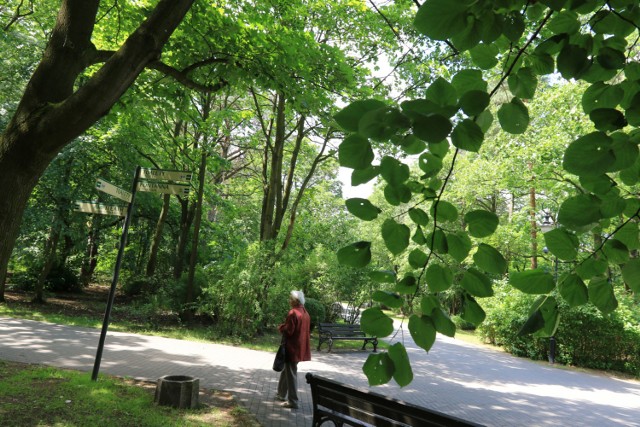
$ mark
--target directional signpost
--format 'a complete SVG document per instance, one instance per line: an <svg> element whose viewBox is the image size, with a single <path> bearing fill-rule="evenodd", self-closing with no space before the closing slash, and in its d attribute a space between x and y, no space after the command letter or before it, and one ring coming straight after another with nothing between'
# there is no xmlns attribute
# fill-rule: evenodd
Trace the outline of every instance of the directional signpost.
<svg viewBox="0 0 640 427"><path fill-rule="evenodd" d="M130 204L132 200L132 193L126 191L102 179L98 179L96 183L96 188L101 191L107 194L111 195L120 199Z"/></svg>
<svg viewBox="0 0 640 427"><path fill-rule="evenodd" d="M146 181L141 181L138 184L137 190L145 192L152 192L168 194L183 195L188 195L190 190L190 186L182 184L172 184L160 182Z"/></svg>
<svg viewBox="0 0 640 427"><path fill-rule="evenodd" d="M145 179L158 180L181 181L191 181L192 173L183 171L164 170L156 169L142 168L140 178Z"/></svg>
<svg viewBox="0 0 640 427"><path fill-rule="evenodd" d="M94 214L113 215L123 217L126 215L126 206L110 205L106 205L98 203L92 202L84 202L78 201L74 204L76 205L75 211L80 212Z"/></svg>

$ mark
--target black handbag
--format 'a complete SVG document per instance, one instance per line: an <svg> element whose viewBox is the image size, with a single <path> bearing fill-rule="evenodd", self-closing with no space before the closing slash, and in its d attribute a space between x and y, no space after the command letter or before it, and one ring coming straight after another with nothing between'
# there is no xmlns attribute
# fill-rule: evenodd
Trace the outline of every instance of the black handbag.
<svg viewBox="0 0 640 427"><path fill-rule="evenodd" d="M286 355L285 344L284 338L276 353L276 355L273 364L273 370L277 372L281 372L284 368Z"/></svg>

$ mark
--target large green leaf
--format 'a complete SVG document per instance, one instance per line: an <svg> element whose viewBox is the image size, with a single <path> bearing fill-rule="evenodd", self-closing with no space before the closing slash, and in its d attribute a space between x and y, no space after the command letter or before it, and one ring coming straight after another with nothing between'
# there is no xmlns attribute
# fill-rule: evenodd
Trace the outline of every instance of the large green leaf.
<svg viewBox="0 0 640 427"><path fill-rule="evenodd" d="M396 279L396 274L394 271L386 270L379 271L372 271L368 273L369 278L371 278L374 282L379 283L395 283Z"/></svg>
<svg viewBox="0 0 640 427"><path fill-rule="evenodd" d="M426 152L421 155L418 160L418 165L423 172L425 178L433 177L437 175L443 167L443 163L441 158L434 155L432 153Z"/></svg>
<svg viewBox="0 0 640 427"><path fill-rule="evenodd" d="M422 268L427 264L428 257L422 250L416 248L416 249L412 250L408 257L408 261L411 266L416 269Z"/></svg>
<svg viewBox="0 0 640 427"><path fill-rule="evenodd" d="M378 307L372 307L363 311L361 317L361 327L364 332L369 335L379 337L385 337L393 333L393 320L382 312L382 310Z"/></svg>
<svg viewBox="0 0 640 427"><path fill-rule="evenodd" d="M588 114L595 109L600 108L614 108L621 102L624 95L623 89L618 85L609 85L602 82L596 82L584 91L582 98L582 105L584 112Z"/></svg>
<svg viewBox="0 0 640 427"><path fill-rule="evenodd" d="M417 287L417 282L414 276L410 275L407 275L397 283L394 289L398 293L406 295L412 295L416 293Z"/></svg>
<svg viewBox="0 0 640 427"><path fill-rule="evenodd" d="M462 232L447 234L446 238L448 246L448 253L457 261L461 263L465 260L469 253L472 247L472 243L469 237L466 233Z"/></svg>
<svg viewBox="0 0 640 427"><path fill-rule="evenodd" d="M406 225L398 223L392 219L386 219L382 226L382 236L386 246L392 254L396 255L404 251L409 244L410 230Z"/></svg>
<svg viewBox="0 0 640 427"><path fill-rule="evenodd" d="M376 290L372 295L373 300L391 308L399 308L403 306L404 300L399 294L391 292L380 290Z"/></svg>
<svg viewBox="0 0 640 427"><path fill-rule="evenodd" d="M409 178L410 172L408 166L392 157L388 156L384 156L381 161L380 168L380 174L384 180L393 186L397 186L405 182Z"/></svg>
<svg viewBox="0 0 640 427"><path fill-rule="evenodd" d="M508 77L508 84L509 88L514 96L521 99L529 99L533 98L535 93L538 82L537 78L534 72L531 68L525 67L518 70L516 73Z"/></svg>
<svg viewBox="0 0 640 427"><path fill-rule="evenodd" d="M615 232L614 238L620 241L630 250L634 250L640 248L639 228L637 222L628 222Z"/></svg>
<svg viewBox="0 0 640 427"><path fill-rule="evenodd" d="M453 274L451 270L448 266L439 264L431 263L427 269L425 275L425 279L430 291L434 293L445 291L451 287L453 282Z"/></svg>
<svg viewBox="0 0 640 427"><path fill-rule="evenodd" d="M475 264L481 269L489 273L498 274L504 274L507 270L507 262L500 252L493 247L487 244L481 243L473 257Z"/></svg>
<svg viewBox="0 0 640 427"><path fill-rule="evenodd" d="M521 134L525 132L529 123L529 115L527 107L523 104L521 100L517 98L513 98L511 102L502 104L502 105L498 111L498 119L503 130L512 134Z"/></svg>
<svg viewBox="0 0 640 427"><path fill-rule="evenodd" d="M608 172L616 172L633 166L640 155L640 151L636 142L631 141L626 134L619 132L612 135L613 141L612 149L616 160L614 164L608 169Z"/></svg>
<svg viewBox="0 0 640 427"><path fill-rule="evenodd" d="M573 78L578 78L587 70L590 65L590 61L587 50L584 48L576 45L568 44L561 50L557 58L557 68L560 73L565 79L569 80Z"/></svg>
<svg viewBox="0 0 640 427"><path fill-rule="evenodd" d="M576 12L567 10L562 11L555 15L545 28L555 34L566 33L571 34L576 33L579 29L581 25Z"/></svg>
<svg viewBox="0 0 640 427"><path fill-rule="evenodd" d="M635 294L640 294L640 259L636 258L629 260L622 268L622 274L625 282L631 289Z"/></svg>
<svg viewBox="0 0 640 427"><path fill-rule="evenodd" d="M598 222L602 217L600 210L601 201L596 196L585 194L581 194L566 199L562 204L558 213L558 222L566 227L570 229L577 230L581 228Z"/></svg>
<svg viewBox="0 0 640 427"><path fill-rule="evenodd" d="M597 277L590 280L588 287L589 300L604 314L612 313L618 306L618 302L615 296L612 285L605 277Z"/></svg>
<svg viewBox="0 0 640 427"><path fill-rule="evenodd" d="M370 353L362 369L368 380L369 386L375 386L388 383L392 378L394 371L394 364L387 352L381 353Z"/></svg>
<svg viewBox="0 0 640 427"><path fill-rule="evenodd" d="M371 167L371 163L375 157L371 146L368 140L365 138L356 134L353 134L344 139L344 141L340 144L338 152L340 165L344 167L355 169L366 169Z"/></svg>
<svg viewBox="0 0 640 427"><path fill-rule="evenodd" d="M485 275L479 271L473 268L469 268L464 274L460 282L461 287L463 288L472 295L478 297L489 297L493 295L493 290L490 279Z"/></svg>
<svg viewBox="0 0 640 427"><path fill-rule="evenodd" d="M416 227L416 231L412 237L412 241L419 245L425 245L427 241L425 236L420 226Z"/></svg>
<svg viewBox="0 0 640 427"><path fill-rule="evenodd" d="M626 62L626 58L625 53L617 49L609 47L604 47L599 50L596 59L599 65L608 70L618 70L623 68Z"/></svg>
<svg viewBox="0 0 640 427"><path fill-rule="evenodd" d="M553 276L550 274L541 270L535 269L533 270L528 270L520 272L514 272L510 273L509 282L515 288L525 293L532 294L546 294L555 288L555 282Z"/></svg>
<svg viewBox="0 0 640 427"><path fill-rule="evenodd" d="M629 251L627 247L621 242L615 239L608 239L605 243L602 250L609 263L614 264L622 264L626 263L629 259Z"/></svg>
<svg viewBox="0 0 640 427"><path fill-rule="evenodd" d="M462 309L461 318L477 326L481 324L484 320L486 318L486 314L480 305L476 301L474 298L469 295L464 295L463 307Z"/></svg>
<svg viewBox="0 0 640 427"><path fill-rule="evenodd" d="M393 378L400 387L403 387L411 383L413 379L413 374L408 355L405 348L402 343L398 342L388 348L388 353L394 365L394 369Z"/></svg>
<svg viewBox="0 0 640 427"><path fill-rule="evenodd" d="M372 220L377 218L379 213L383 211L372 204L369 200L360 198L349 198L345 203L348 211L355 216L363 220L368 221Z"/></svg>
<svg viewBox="0 0 640 427"><path fill-rule="evenodd" d="M474 90L467 92L461 97L460 102L460 106L464 113L470 116L474 116L478 115L484 111L488 106L490 102L490 95L485 91Z"/></svg>
<svg viewBox="0 0 640 427"><path fill-rule="evenodd" d="M431 317L434 324L437 332L450 337L455 337L456 327L454 323L446 312L442 308L438 307L432 312Z"/></svg>
<svg viewBox="0 0 640 427"><path fill-rule="evenodd" d="M484 140L484 133L477 123L470 119L464 119L457 124L451 135L452 144L456 147L467 151L478 152Z"/></svg>
<svg viewBox="0 0 640 427"><path fill-rule="evenodd" d="M543 328L536 332L534 336L541 337L551 337L555 335L560 321L560 315L555 297L549 296L539 298L542 302L538 308L542 315L544 322Z"/></svg>
<svg viewBox="0 0 640 427"><path fill-rule="evenodd" d="M587 287L579 276L575 274L569 274L562 279L558 286L560 294L570 307L575 307L588 303L588 294Z"/></svg>
<svg viewBox="0 0 640 427"><path fill-rule="evenodd" d="M554 255L560 259L569 261L573 260L577 257L579 245L579 240L575 235L562 228L556 228L544 234L545 243L548 248Z"/></svg>
<svg viewBox="0 0 640 427"><path fill-rule="evenodd" d="M399 144L402 149L406 154L413 155L419 154L423 152L426 148L426 143L416 136L411 134L407 135L400 140Z"/></svg>
<svg viewBox="0 0 640 427"><path fill-rule="evenodd" d="M429 223L429 218L428 214L421 209L419 208L413 207L415 208L410 208L408 212L409 216L413 222L419 225L423 226L427 226Z"/></svg>
<svg viewBox="0 0 640 427"><path fill-rule="evenodd" d="M598 176L605 173L615 164L616 160L612 150L613 146L613 139L602 132L593 132L579 138L568 146L565 152L563 162L563 167L566 171L577 175L594 176Z"/></svg>
<svg viewBox="0 0 640 427"><path fill-rule="evenodd" d="M596 276L604 274L608 268L608 264L606 260L600 259L595 259L594 257L590 257L581 262L576 269L576 273L584 280L588 280Z"/></svg>
<svg viewBox="0 0 640 427"><path fill-rule="evenodd" d="M483 78L482 72L480 70L470 69L465 69L458 72L452 79L451 83L455 88L460 97L471 91L479 91L486 92L488 87L487 83Z"/></svg>
<svg viewBox="0 0 640 427"><path fill-rule="evenodd" d="M468 0L457 1L452 3L448 0L426 0L419 9L414 20L414 27L421 33L435 40L446 40L463 31L467 25L467 11L470 1Z"/></svg>
<svg viewBox="0 0 640 427"><path fill-rule="evenodd" d="M521 328L518 332L518 336L522 336L526 335L531 334L543 328L544 326L544 319L540 310L534 310L529 316Z"/></svg>
<svg viewBox="0 0 640 427"><path fill-rule="evenodd" d="M457 91L453 85L441 77L439 77L432 83L431 83L425 92L425 98L438 105L443 106L456 106L458 102Z"/></svg>
<svg viewBox="0 0 640 427"><path fill-rule="evenodd" d="M446 201L440 200L433 204L431 208L431 215L439 222L452 222L458 220L458 211L456 207L452 204Z"/></svg>
<svg viewBox="0 0 640 427"><path fill-rule="evenodd" d="M622 214L625 210L626 204L626 199L619 194L620 193L619 189L614 187L613 189L606 194L598 198L601 200L600 208L600 212L603 218L610 218L617 217Z"/></svg>
<svg viewBox="0 0 640 427"><path fill-rule="evenodd" d="M411 190L408 186L404 184L394 185L390 185L385 186L384 191L385 200L390 204L394 206L398 206L403 203L408 203L411 199Z"/></svg>
<svg viewBox="0 0 640 427"><path fill-rule="evenodd" d="M414 314L409 317L408 327L411 335L415 343L428 352L436 340L436 329L431 318L427 316L418 316Z"/></svg>
<svg viewBox="0 0 640 427"><path fill-rule="evenodd" d="M593 110L588 114L597 129L604 132L613 131L624 128L627 124L624 114L616 109L608 108L598 108Z"/></svg>
<svg viewBox="0 0 640 427"><path fill-rule="evenodd" d="M436 229L431 233L426 236L426 240L425 244L434 252L443 254L448 252L448 245L446 236L444 232L440 229Z"/></svg>
<svg viewBox="0 0 640 427"><path fill-rule="evenodd" d="M379 174L379 166L371 166L364 169L357 169L352 171L351 178L351 186L357 186L369 182Z"/></svg>
<svg viewBox="0 0 640 427"><path fill-rule="evenodd" d="M359 130L359 121L367 112L386 107L385 103L378 100L370 99L368 100L360 100L352 103L343 109L334 116L336 121L345 131L356 132Z"/></svg>
<svg viewBox="0 0 640 427"><path fill-rule="evenodd" d="M337 257L340 264L358 268L362 268L369 264L371 259L370 242L360 241L340 249L337 253Z"/></svg>
<svg viewBox="0 0 640 427"><path fill-rule="evenodd" d="M359 122L358 129L358 133L363 136L379 141L386 141L399 131L409 128L410 124L409 119L401 113L398 109L390 107L385 107L375 110L369 111L363 115Z"/></svg>
<svg viewBox="0 0 640 427"><path fill-rule="evenodd" d="M483 44L485 43L477 45L470 50L471 59L476 66L481 69L486 70L493 68L498 62L497 56L498 54L498 47L494 44Z"/></svg>
<svg viewBox="0 0 640 427"><path fill-rule="evenodd" d="M449 119L440 114L416 115L412 121L412 127L414 135L424 141L433 143L437 143L444 140L448 136L452 129L452 125Z"/></svg>
<svg viewBox="0 0 640 427"><path fill-rule="evenodd" d="M495 232L499 223L498 216L494 213L484 210L473 210L464 215L464 220L469 228L469 234L474 237L479 238L487 237Z"/></svg>

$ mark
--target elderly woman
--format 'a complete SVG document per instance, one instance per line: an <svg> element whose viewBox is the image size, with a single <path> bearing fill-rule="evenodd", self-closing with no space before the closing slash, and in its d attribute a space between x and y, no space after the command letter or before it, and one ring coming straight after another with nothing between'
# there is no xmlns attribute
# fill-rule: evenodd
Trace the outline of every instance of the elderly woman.
<svg viewBox="0 0 640 427"><path fill-rule="evenodd" d="M289 303L291 308L283 324L279 325L278 329L286 342L286 359L284 368L281 373L278 385L276 399L285 402L281 405L287 408L294 409L298 409L297 382L297 368L298 362L311 360L310 343L310 317L304 307L305 299L303 292L294 290L290 292Z"/></svg>

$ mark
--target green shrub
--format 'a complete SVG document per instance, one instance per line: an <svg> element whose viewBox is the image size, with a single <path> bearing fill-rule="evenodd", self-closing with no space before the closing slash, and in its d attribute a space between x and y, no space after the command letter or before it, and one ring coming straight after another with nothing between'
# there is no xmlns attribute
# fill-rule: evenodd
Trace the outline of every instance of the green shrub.
<svg viewBox="0 0 640 427"><path fill-rule="evenodd" d="M464 330L474 330L477 328L474 324L467 321L463 319L459 316L457 315L453 315L455 316L451 316L451 320L453 321L456 326L457 329Z"/></svg>
<svg viewBox="0 0 640 427"><path fill-rule="evenodd" d="M315 299L311 298L306 298L305 304L305 308L309 314L311 321L311 331L317 325L321 322L325 322L326 315L325 308L321 302Z"/></svg>
<svg viewBox="0 0 640 427"><path fill-rule="evenodd" d="M82 290L82 286L75 272L69 267L65 265L55 264L49 272L45 281L45 289L54 292L78 292Z"/></svg>
<svg viewBox="0 0 640 427"><path fill-rule="evenodd" d="M37 282L38 276L34 271L25 271L21 272L15 272L8 281L11 290L14 290L26 292L30 292L35 290L35 286Z"/></svg>

